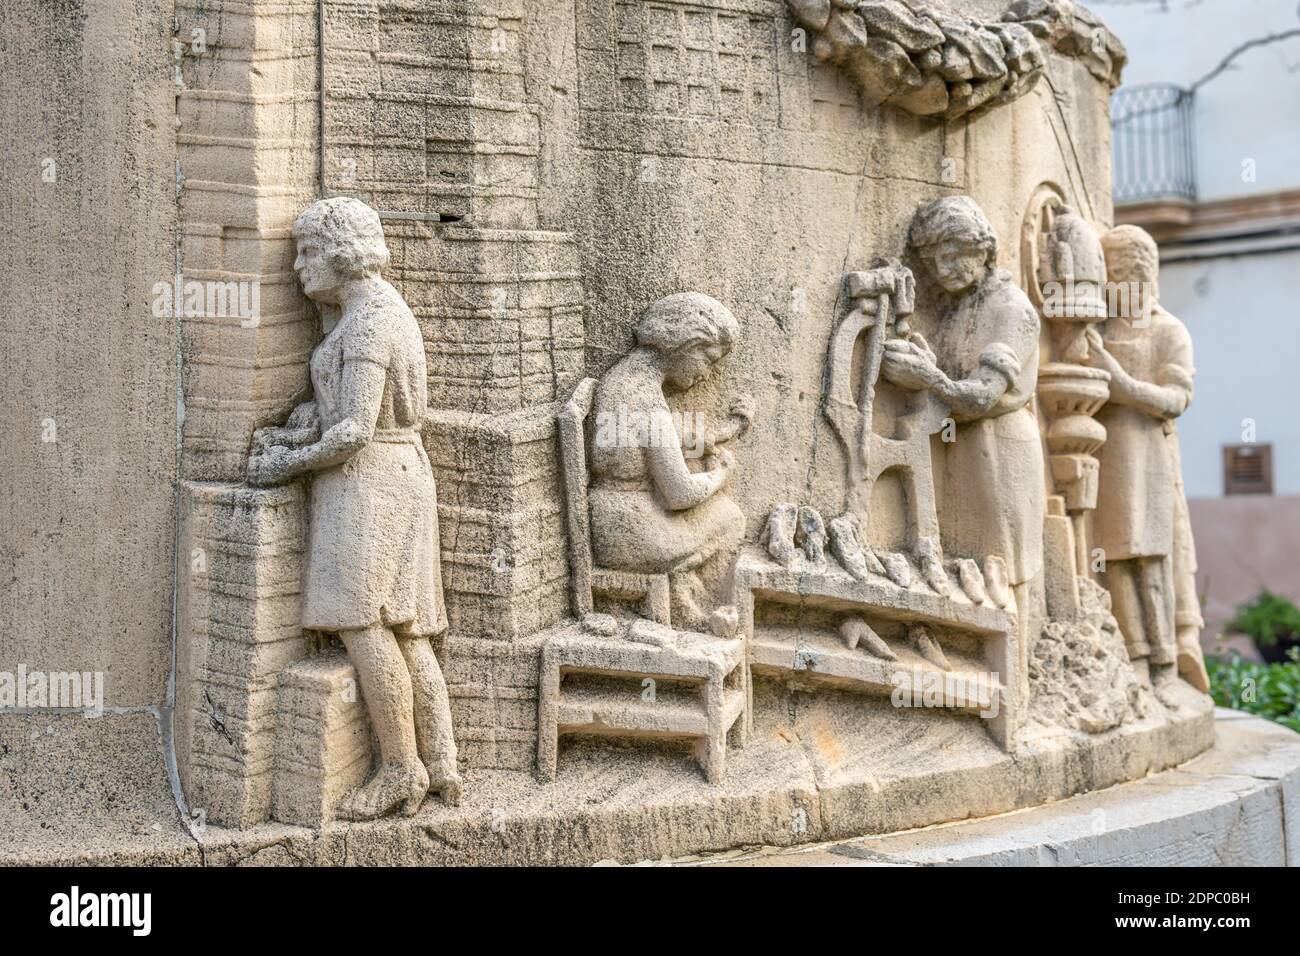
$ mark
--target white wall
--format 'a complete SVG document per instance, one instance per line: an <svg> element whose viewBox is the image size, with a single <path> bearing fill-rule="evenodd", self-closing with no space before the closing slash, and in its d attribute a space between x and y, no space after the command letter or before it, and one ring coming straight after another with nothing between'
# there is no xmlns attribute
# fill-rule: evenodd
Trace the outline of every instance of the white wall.
<svg viewBox="0 0 1300 956"><path fill-rule="evenodd" d="M1197 162L1199 198L1203 201L1300 187L1300 36L1250 49L1234 60L1232 68L1200 87L1196 95ZM1300 28L1300 7L1295 0L1156 0L1135 3L1131 0L1085 0L1129 48L1130 59L1122 77L1125 86L1164 81L1187 87L1212 71L1231 51L1246 41ZM1243 180L1243 161L1254 160L1255 182Z"/></svg>
<svg viewBox="0 0 1300 956"><path fill-rule="evenodd" d="M1292 395L1300 377L1300 249L1283 252L1170 263L1161 267L1161 302L1187 324L1193 338L1197 373L1193 405L1179 423L1186 491L1190 497L1222 495L1221 445L1242 442L1242 419L1255 419L1257 441L1273 443L1275 494L1300 494L1300 419Z"/></svg>
<svg viewBox="0 0 1300 956"><path fill-rule="evenodd" d="M1162 303L1189 326L1195 344L1197 376L1194 404L1180 424L1185 481L1190 498L1222 495L1222 445L1242 442L1243 419L1254 419L1257 441L1274 443L1274 493L1300 495L1300 423L1291 400L1293 383L1300 379L1300 250L1221 257L1210 260L1164 262L1161 273ZM1244 50L1225 71L1196 90L1197 198L1206 201L1300 188L1300 35ZM1300 29L1300 4L1295 0L1093 0L1089 4L1124 42L1131 56L1123 75L1125 86L1167 81L1187 88L1214 70L1230 53L1248 41ZM1243 176L1244 160L1254 160L1255 180Z"/></svg>

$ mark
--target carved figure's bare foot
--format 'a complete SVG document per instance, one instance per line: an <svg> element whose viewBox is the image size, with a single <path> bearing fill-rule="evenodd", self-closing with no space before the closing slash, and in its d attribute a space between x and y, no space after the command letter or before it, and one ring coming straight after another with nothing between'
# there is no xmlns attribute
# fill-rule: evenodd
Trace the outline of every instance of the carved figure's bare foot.
<svg viewBox="0 0 1300 956"><path fill-rule="evenodd" d="M366 783L356 788L344 798L339 807L339 816L344 819L357 821L378 819L398 807L403 815L410 816L416 812L429 788L429 777L424 767L419 764L408 766L384 763Z"/></svg>

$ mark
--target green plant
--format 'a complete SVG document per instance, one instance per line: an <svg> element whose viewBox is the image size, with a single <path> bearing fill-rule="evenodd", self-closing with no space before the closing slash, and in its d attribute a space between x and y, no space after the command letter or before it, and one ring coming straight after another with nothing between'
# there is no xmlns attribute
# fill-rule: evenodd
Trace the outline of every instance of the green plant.
<svg viewBox="0 0 1300 956"><path fill-rule="evenodd" d="M1235 616L1225 625L1228 631L1244 633L1253 639L1258 647L1272 647L1280 640L1292 641L1300 635L1300 608L1288 598L1273 594L1266 588L1262 588L1255 598L1237 606Z"/></svg>
<svg viewBox="0 0 1300 956"><path fill-rule="evenodd" d="M1210 680L1210 692L1216 704L1267 718L1300 733L1300 649L1291 648L1287 662L1273 664L1259 664L1247 661L1235 654L1227 658L1210 657L1206 662Z"/></svg>

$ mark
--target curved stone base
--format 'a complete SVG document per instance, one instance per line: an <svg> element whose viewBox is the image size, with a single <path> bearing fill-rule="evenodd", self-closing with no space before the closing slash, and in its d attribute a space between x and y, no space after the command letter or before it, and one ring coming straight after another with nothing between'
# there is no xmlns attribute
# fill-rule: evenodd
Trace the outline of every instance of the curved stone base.
<svg viewBox="0 0 1300 956"><path fill-rule="evenodd" d="M1188 761L1214 742L1214 715L1207 699L1188 689L1180 709L1094 736L1070 731L1039 735L1011 756L996 748L978 717L893 708L887 701L821 690L815 695L761 682L756 687L755 726L748 747L728 754L726 782L706 783L688 749L577 738L561 749L556 782L540 785L530 773L476 771L467 775L464 805L452 809L431 798L414 818L383 820L367 824L332 823L319 830L271 823L238 832L212 827L187 835L177 816L158 824L160 810L151 806L148 824L117 808L134 832L110 833L107 819L95 827L96 838L53 842L50 835L74 824L54 817L26 844L23 826L8 861L227 864L566 864L663 859L743 847L785 847L900 831L1033 807L1145 776ZM81 754L96 752L82 736L109 730L108 717L74 726ZM123 795L160 789L125 779L116 790ZM42 790L58 793L73 784L51 779Z"/></svg>
<svg viewBox="0 0 1300 956"><path fill-rule="evenodd" d="M671 862L683 864L766 866L848 865L861 866L1300 866L1300 736L1267 721L1222 709L1218 713L1216 748L1178 767L1143 779L1029 810L908 832L807 847L740 850Z"/></svg>

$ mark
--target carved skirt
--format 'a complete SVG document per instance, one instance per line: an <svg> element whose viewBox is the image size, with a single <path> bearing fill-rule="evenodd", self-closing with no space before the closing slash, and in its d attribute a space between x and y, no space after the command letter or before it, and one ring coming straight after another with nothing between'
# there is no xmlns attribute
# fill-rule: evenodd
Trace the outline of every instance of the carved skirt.
<svg viewBox="0 0 1300 956"><path fill-rule="evenodd" d="M683 567L691 567L712 555L735 549L744 537L745 517L732 500L719 492L687 511L671 511L665 508L650 490L621 490L596 488L590 492L591 533L594 563L600 567L646 573L667 573Z"/></svg>
<svg viewBox="0 0 1300 956"><path fill-rule="evenodd" d="M429 635L440 633L447 625L442 587L435 484L427 457L416 433L405 431L390 435L377 434L374 440L342 465L318 472L311 482L308 539L303 585L303 628L331 632L359 629L382 624L402 634Z"/></svg>

